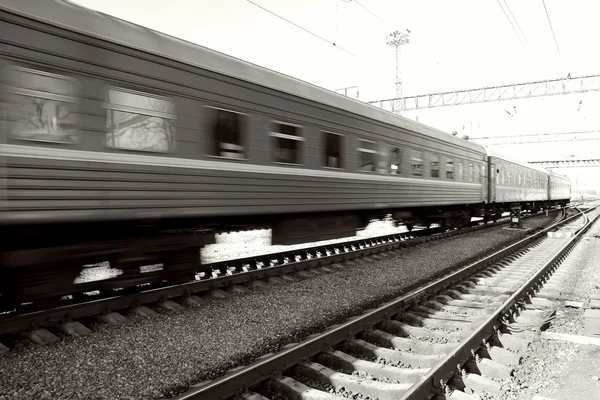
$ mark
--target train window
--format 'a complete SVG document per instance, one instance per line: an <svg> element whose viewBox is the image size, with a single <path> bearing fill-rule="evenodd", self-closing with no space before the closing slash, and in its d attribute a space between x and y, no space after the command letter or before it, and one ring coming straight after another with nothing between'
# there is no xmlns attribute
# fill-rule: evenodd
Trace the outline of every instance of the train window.
<svg viewBox="0 0 600 400"><path fill-rule="evenodd" d="M324 132L324 138L325 142L324 151L324 166L332 168L343 168L342 151L342 135L329 132Z"/></svg>
<svg viewBox="0 0 600 400"><path fill-rule="evenodd" d="M434 178L439 178L439 158L437 155L433 154L431 160L431 177Z"/></svg>
<svg viewBox="0 0 600 400"><path fill-rule="evenodd" d="M451 180L455 179L454 178L454 167L453 160L451 159L447 159L446 164L446 179Z"/></svg>
<svg viewBox="0 0 600 400"><path fill-rule="evenodd" d="M505 172L503 169L500 174L500 183L501 185L505 185Z"/></svg>
<svg viewBox="0 0 600 400"><path fill-rule="evenodd" d="M397 147L392 147L390 154L390 173L393 174L401 174L401 164L402 166L401 157L401 149Z"/></svg>
<svg viewBox="0 0 600 400"><path fill-rule="evenodd" d="M209 154L213 156L235 159L242 159L246 158L244 143L243 133L247 124L247 115L238 112L207 106L207 116L208 124L211 134L210 142L211 148Z"/></svg>
<svg viewBox="0 0 600 400"><path fill-rule="evenodd" d="M463 162L459 162L458 165L458 173L457 180L459 181L463 181Z"/></svg>
<svg viewBox="0 0 600 400"><path fill-rule="evenodd" d="M423 164L423 159L422 152L417 150L413 150L411 158L411 163L412 175L415 176L422 176Z"/></svg>
<svg viewBox="0 0 600 400"><path fill-rule="evenodd" d="M107 100L103 107L107 109L107 122L106 145L109 147L132 150L156 152L168 152L173 150L175 138L175 108L173 102L167 98L125 89L108 87L106 91Z"/></svg>
<svg viewBox="0 0 600 400"><path fill-rule="evenodd" d="M273 139L274 150L273 157L273 161L280 163L299 164L301 163L300 158L301 144L305 139L301 134L301 127L297 125L273 121L272 124L270 135Z"/></svg>
<svg viewBox="0 0 600 400"><path fill-rule="evenodd" d="M474 164L473 175L473 182L475 183L479 182L479 176L478 178L479 171L479 167L477 163Z"/></svg>
<svg viewBox="0 0 600 400"><path fill-rule="evenodd" d="M79 94L79 83L74 79L59 75L27 68L17 67L10 67L5 70L3 79L6 83L6 117L11 137L16 139L56 143L75 144L78 140L77 128L78 121L76 108Z"/></svg>
<svg viewBox="0 0 600 400"><path fill-rule="evenodd" d="M511 186L511 172L509 171L507 171L507 186Z"/></svg>
<svg viewBox="0 0 600 400"><path fill-rule="evenodd" d="M518 174L518 186L521 186L522 184L522 175L520 174Z"/></svg>
<svg viewBox="0 0 600 400"><path fill-rule="evenodd" d="M364 140L359 139L358 142L359 164L359 171L368 172L374 172L376 167L376 155L377 151L375 148L375 142Z"/></svg>
<svg viewBox="0 0 600 400"><path fill-rule="evenodd" d="M474 172L474 168L473 163L469 163L469 167L467 179L468 182L473 182Z"/></svg>

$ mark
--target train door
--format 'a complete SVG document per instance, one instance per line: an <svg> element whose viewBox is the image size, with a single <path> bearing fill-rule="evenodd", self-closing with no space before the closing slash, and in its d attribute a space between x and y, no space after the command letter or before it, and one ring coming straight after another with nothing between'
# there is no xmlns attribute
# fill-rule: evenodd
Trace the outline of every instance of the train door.
<svg viewBox="0 0 600 400"><path fill-rule="evenodd" d="M489 190L488 188L489 198L489 203L495 202L496 198L495 186L496 174L496 168L495 163L494 163L490 161L489 164L490 168L488 176Z"/></svg>
<svg viewBox="0 0 600 400"><path fill-rule="evenodd" d="M7 197L7 190L8 182L7 178L8 168L7 163L8 157L4 155L0 155L0 209L8 210ZM8 115L7 107L0 107L0 148L7 144L8 120ZM7 64L4 60L0 60L0 81L4 81L5 70L8 68ZM0 104L5 101L7 94L2 91L4 87L0 86Z"/></svg>
<svg viewBox="0 0 600 400"><path fill-rule="evenodd" d="M487 179L486 174L486 164L481 164L481 166L480 167L477 163L478 168L480 168L480 181L482 189L482 202L486 202L488 191Z"/></svg>

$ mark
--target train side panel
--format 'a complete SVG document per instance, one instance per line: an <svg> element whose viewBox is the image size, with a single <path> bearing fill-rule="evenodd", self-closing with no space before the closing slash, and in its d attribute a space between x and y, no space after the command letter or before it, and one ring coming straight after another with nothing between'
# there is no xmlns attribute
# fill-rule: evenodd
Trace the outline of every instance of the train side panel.
<svg viewBox="0 0 600 400"><path fill-rule="evenodd" d="M571 187L570 180L568 177L556 174L557 173L550 172L549 175L549 192L548 190L549 199L553 201L557 201L565 204L569 202L571 198Z"/></svg>
<svg viewBox="0 0 600 400"><path fill-rule="evenodd" d="M495 156L490 156L490 162L495 165L495 175L492 184L494 185L495 197L494 201L497 203L516 203L539 202L547 200L547 180L544 173L534 168L529 168Z"/></svg>
<svg viewBox="0 0 600 400"><path fill-rule="evenodd" d="M9 156L7 201L4 215L7 223L42 221L67 222L82 221L194 218L343 211L406 209L421 207L466 206L483 203L481 178L476 174L486 158L476 145L450 137L430 137L313 103L274 91L198 70L191 71L171 63L53 28L53 34L43 33L18 24L6 25L2 29L22 42L20 47L4 46L6 56L18 60L37 60L33 62L16 61L10 63L29 69L54 72L76 82L76 90L55 95L70 96L73 113L79 117L77 130L55 142L28 140L22 137L10 137L4 155ZM170 131L169 139L132 149L132 142L117 145L107 132L109 110L112 95L128 92L155 94L162 109L155 114L173 120L174 132ZM211 106L240 113L244 126L240 131L243 157L234 159L213 156ZM274 137L270 136L273 121L297 124L303 129L302 160L297 166L273 162ZM362 138L388 149L379 154L386 161L384 171L362 172L359 165L359 142ZM342 134L343 169L323 168L324 132ZM400 148L400 174L390 175L390 150ZM68 60L51 54L63 54Z"/></svg>

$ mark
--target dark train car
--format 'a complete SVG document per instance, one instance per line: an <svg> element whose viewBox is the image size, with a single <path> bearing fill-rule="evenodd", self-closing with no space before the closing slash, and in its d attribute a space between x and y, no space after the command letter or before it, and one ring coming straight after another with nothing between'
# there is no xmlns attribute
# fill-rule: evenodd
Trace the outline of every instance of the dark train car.
<svg viewBox="0 0 600 400"><path fill-rule="evenodd" d="M551 202L560 204L565 205L569 203L571 199L571 185L570 180L568 177L557 174L553 172L548 172L549 178L548 197Z"/></svg>
<svg viewBox="0 0 600 400"><path fill-rule="evenodd" d="M513 206L519 206L523 209L535 211L554 206L567 204L559 200L565 200L565 190L563 186L559 192L557 188L556 194L560 193L563 198L558 198L552 195L552 174L546 170L502 154L488 148L488 164L490 177L489 184L488 213L497 216L503 212L509 212ZM569 179L561 180L558 184L570 187Z"/></svg>
<svg viewBox="0 0 600 400"><path fill-rule="evenodd" d="M483 147L281 74L64 1L4 0L0 5L0 70L2 107L0 163L2 199L0 224L5 241L2 257L3 273L13 282L38 281L56 285L46 279L59 268L67 284L84 263L109 261L136 284L138 266L161 262L176 281L197 265L199 248L213 241L213 230L269 224L273 229L273 244L287 244L352 235L372 218L391 213L406 224L437 221L455 226L483 213L486 196L486 153ZM34 267L35 279L31 279L20 267ZM39 284L36 293L46 290Z"/></svg>

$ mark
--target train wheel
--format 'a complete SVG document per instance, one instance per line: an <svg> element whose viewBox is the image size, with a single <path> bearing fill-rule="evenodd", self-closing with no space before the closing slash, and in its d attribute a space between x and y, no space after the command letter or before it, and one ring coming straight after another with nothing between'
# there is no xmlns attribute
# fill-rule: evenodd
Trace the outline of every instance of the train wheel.
<svg viewBox="0 0 600 400"><path fill-rule="evenodd" d="M49 265L41 266L20 268L11 274L9 279L12 287L8 289L8 294L7 299L11 305L21 306L21 304L30 302L44 304L44 307L59 306L62 296L70 294L76 290L75 279L79 276L81 269L80 265L72 264L63 266L53 266Z"/></svg>
<svg viewBox="0 0 600 400"><path fill-rule="evenodd" d="M164 268L165 278L172 283L183 283L195 280L196 271L200 268L200 246L189 247L167 252Z"/></svg>
<svg viewBox="0 0 600 400"><path fill-rule="evenodd" d="M19 303L17 299L17 294L15 290L16 285L15 284L14 277L9 272L3 271L0 275L0 313L6 312L10 312L15 309L16 309Z"/></svg>
<svg viewBox="0 0 600 400"><path fill-rule="evenodd" d="M125 290L127 293L135 291L138 285L155 283L160 281L160 273L153 272L145 273L142 272L142 267L148 265L152 265L159 262L156 258L143 255L129 258L122 258L110 260L110 266L123 272L122 274L110 279L102 281L100 284L105 290Z"/></svg>

